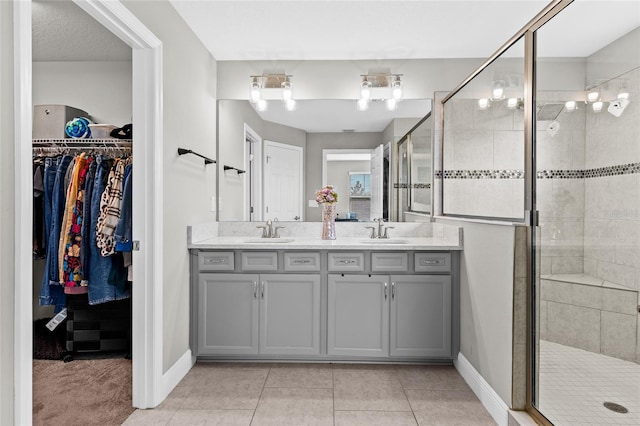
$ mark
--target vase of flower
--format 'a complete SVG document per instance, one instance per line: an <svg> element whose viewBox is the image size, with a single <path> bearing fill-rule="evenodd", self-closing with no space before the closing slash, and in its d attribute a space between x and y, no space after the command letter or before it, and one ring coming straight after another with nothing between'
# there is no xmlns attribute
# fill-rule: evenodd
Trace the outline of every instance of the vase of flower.
<svg viewBox="0 0 640 426"><path fill-rule="evenodd" d="M335 210L338 199L338 193L334 190L332 185L327 185L316 192L316 202L323 205L322 218L323 225L322 226L322 239L331 240L336 239L335 220Z"/></svg>
<svg viewBox="0 0 640 426"><path fill-rule="evenodd" d="M335 204L330 204L326 203L323 204L322 219L323 224L322 231L322 239L329 240L336 240L335 219Z"/></svg>

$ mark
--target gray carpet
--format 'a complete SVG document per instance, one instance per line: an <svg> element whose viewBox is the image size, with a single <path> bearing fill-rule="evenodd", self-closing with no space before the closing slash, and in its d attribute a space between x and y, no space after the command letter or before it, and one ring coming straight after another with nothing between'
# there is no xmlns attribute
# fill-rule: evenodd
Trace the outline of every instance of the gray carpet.
<svg viewBox="0 0 640 426"><path fill-rule="evenodd" d="M131 386L132 380L131 361L123 358L113 358L109 359L77 359L68 363L56 360L33 360L33 425L61 426L120 425L133 412Z"/></svg>

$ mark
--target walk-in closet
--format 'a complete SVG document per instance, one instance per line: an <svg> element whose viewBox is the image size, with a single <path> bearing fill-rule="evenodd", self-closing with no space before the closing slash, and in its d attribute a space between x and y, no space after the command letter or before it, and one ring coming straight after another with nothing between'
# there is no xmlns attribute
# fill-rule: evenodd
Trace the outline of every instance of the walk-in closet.
<svg viewBox="0 0 640 426"><path fill-rule="evenodd" d="M132 233L133 175L132 76L131 49L71 1L33 1L33 9L33 241L33 425L120 424L132 411L131 309L132 279Z"/></svg>

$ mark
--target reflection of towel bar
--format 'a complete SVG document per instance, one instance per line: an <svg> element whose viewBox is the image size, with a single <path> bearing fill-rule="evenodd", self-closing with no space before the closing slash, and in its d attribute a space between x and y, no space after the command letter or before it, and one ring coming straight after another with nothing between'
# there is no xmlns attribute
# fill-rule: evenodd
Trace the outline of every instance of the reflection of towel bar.
<svg viewBox="0 0 640 426"><path fill-rule="evenodd" d="M235 170L237 173L238 174L246 173L246 171L233 167L225 165L224 165L223 169L225 170L223 171L231 170Z"/></svg>
<svg viewBox="0 0 640 426"><path fill-rule="evenodd" d="M179 148L178 149L178 155L191 154L193 154L204 159L204 164L206 165L214 163L216 163L216 161L204 156L189 149Z"/></svg>

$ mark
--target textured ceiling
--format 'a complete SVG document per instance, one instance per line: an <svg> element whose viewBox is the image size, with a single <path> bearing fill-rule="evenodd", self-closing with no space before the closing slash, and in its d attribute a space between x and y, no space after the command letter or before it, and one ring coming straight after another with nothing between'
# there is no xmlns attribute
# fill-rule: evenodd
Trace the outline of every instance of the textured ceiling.
<svg viewBox="0 0 640 426"><path fill-rule="evenodd" d="M70 1L35 1L32 8L33 44L33 61L120 61L131 60L132 53L131 48Z"/></svg>

